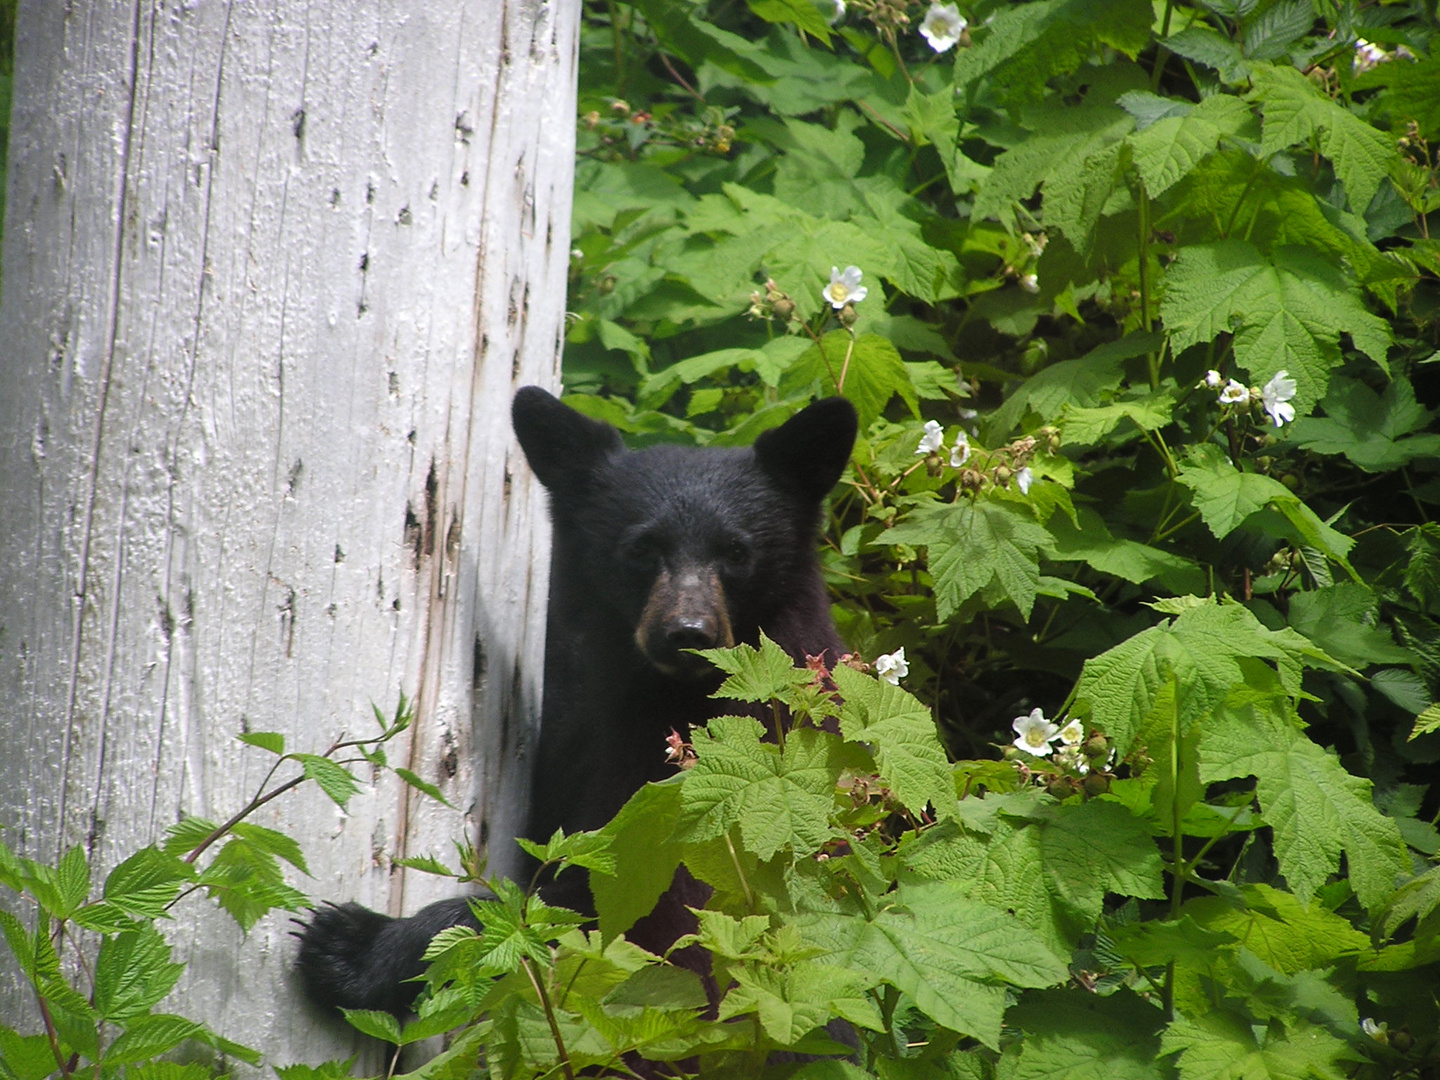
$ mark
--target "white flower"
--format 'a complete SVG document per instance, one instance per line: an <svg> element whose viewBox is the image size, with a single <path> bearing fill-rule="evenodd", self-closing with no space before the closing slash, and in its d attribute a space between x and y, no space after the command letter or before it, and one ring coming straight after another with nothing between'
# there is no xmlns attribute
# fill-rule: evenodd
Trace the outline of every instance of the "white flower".
<svg viewBox="0 0 1440 1080"><path fill-rule="evenodd" d="M1037 273L1027 273L1019 278L1019 282L1021 289L1028 293L1034 294L1039 292L1038 277Z"/></svg>
<svg viewBox="0 0 1440 1080"><path fill-rule="evenodd" d="M1358 75L1364 73L1377 65L1390 59L1390 55L1382 48L1362 38L1357 38L1355 45L1355 52L1352 64L1353 72Z"/></svg>
<svg viewBox="0 0 1440 1080"><path fill-rule="evenodd" d="M1071 721L1059 731L1059 738L1066 746L1073 746L1082 742L1086 738L1082 721L1078 718Z"/></svg>
<svg viewBox="0 0 1440 1080"><path fill-rule="evenodd" d="M950 460L951 467L958 468L964 466L970 457L971 451L967 435L962 429L957 435L956 442L951 451Z"/></svg>
<svg viewBox="0 0 1440 1080"><path fill-rule="evenodd" d="M1383 1043L1388 1041L1388 1023L1384 1022L1377 1023L1373 1018L1366 1017L1361 1020L1360 1024L1362 1032L1370 1038Z"/></svg>
<svg viewBox="0 0 1440 1080"><path fill-rule="evenodd" d="M960 14L956 4L945 4L931 3L926 15L919 28L919 32L936 52L943 52L956 45L968 23Z"/></svg>
<svg viewBox="0 0 1440 1080"><path fill-rule="evenodd" d="M1051 742L1058 732L1058 727L1045 719L1042 709L1036 707L1028 716L1016 717L1012 723L1012 729L1018 734L1012 745L1034 756L1049 756L1053 749Z"/></svg>
<svg viewBox="0 0 1440 1080"><path fill-rule="evenodd" d="M877 657L874 663L874 670L878 676L893 685L898 685L901 678L908 676L908 665L904 653L904 646L889 654L885 654Z"/></svg>
<svg viewBox="0 0 1440 1080"><path fill-rule="evenodd" d="M1207 371L1203 381L1203 385L1211 389L1216 389L1222 384L1222 377L1217 370L1212 369Z"/></svg>
<svg viewBox="0 0 1440 1080"><path fill-rule="evenodd" d="M1019 469L1015 472L1014 477L1017 486L1022 494L1027 494L1033 483L1034 477L1031 469L1027 466Z"/></svg>
<svg viewBox="0 0 1440 1080"><path fill-rule="evenodd" d="M1288 370L1280 369L1262 389L1262 401L1264 410L1269 414L1277 428L1295 419L1295 409L1287 403L1295 396L1297 389L1296 380L1288 378Z"/></svg>
<svg viewBox="0 0 1440 1080"><path fill-rule="evenodd" d="M938 452L943 449L944 432L942 427L937 421L929 420L924 425L924 432L915 453L922 456Z"/></svg>
<svg viewBox="0 0 1440 1080"><path fill-rule="evenodd" d="M830 282L821 293L836 311L841 309L848 303L858 303L864 300L868 294L868 289L860 285L862 272L858 267L851 265L842 272L836 267L832 267Z"/></svg>
<svg viewBox="0 0 1440 1080"><path fill-rule="evenodd" d="M1218 396L1219 402L1223 404L1246 404L1250 398L1250 393L1249 389L1232 378L1220 392Z"/></svg>

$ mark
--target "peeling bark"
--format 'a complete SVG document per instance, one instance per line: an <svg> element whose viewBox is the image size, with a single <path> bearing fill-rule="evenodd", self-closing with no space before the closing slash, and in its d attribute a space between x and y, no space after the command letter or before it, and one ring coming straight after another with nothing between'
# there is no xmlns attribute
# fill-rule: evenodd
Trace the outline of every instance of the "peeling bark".
<svg viewBox="0 0 1440 1080"><path fill-rule="evenodd" d="M449 852L451 837L508 838L517 828L538 705L548 567L544 507L510 434L507 406L517 384L557 385L569 235L578 0L486 0L457 6L362 0L344 10L292 0L267 4L21 0L0 322L0 548L8 552L0 589L0 815L9 844L39 860L84 843L101 874L188 812L222 820L246 801L269 763L233 740L242 729L284 731L292 748L321 751L339 734L370 731L372 703L391 710L402 688L417 704L413 739L391 752L466 811L463 818L385 782L341 817L316 789L268 803L257 821L300 837L315 877L295 883L312 894L407 913L446 885L389 867L392 855ZM175 993L185 1012L285 1063L349 1053L295 998L287 920L272 915L244 939L228 920L191 899L167 934L191 967ZM8 970L0 972L0 1011L18 1017L34 1009Z"/></svg>

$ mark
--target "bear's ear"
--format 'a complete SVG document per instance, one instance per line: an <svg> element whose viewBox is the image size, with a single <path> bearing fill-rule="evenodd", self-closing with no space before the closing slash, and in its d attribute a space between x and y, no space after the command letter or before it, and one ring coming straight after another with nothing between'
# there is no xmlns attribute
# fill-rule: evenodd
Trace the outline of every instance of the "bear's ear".
<svg viewBox="0 0 1440 1080"><path fill-rule="evenodd" d="M793 416L783 424L760 435L754 445L756 457L763 470L780 486L818 504L834 487L849 460L857 432L857 417L853 406L842 397L831 397L816 402Z"/></svg>
<svg viewBox="0 0 1440 1080"><path fill-rule="evenodd" d="M567 479L588 477L603 460L624 449L619 434L613 426L584 416L539 387L527 386L518 390L512 404L512 424L519 442L533 471L544 486L552 491L564 486Z"/></svg>

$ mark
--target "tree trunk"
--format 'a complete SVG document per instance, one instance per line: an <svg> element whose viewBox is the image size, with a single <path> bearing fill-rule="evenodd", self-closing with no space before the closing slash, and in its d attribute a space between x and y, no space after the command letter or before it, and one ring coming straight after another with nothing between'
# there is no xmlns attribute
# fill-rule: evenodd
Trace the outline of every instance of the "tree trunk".
<svg viewBox="0 0 1440 1080"><path fill-rule="evenodd" d="M41 861L83 844L98 876L187 813L221 821L246 803L273 759L234 740L244 730L284 731L291 748L322 753L337 736L373 733L372 703L391 713L402 690L415 700L416 726L388 757L439 786L463 817L386 779L340 812L311 784L266 805L255 820L300 838L314 877L294 883L318 899L352 899L399 915L455 887L390 865L393 855L451 855L451 838L491 841L503 869L524 802L542 670L548 539L542 499L511 436L507 408L517 385L557 386L568 255L579 0L358 0L352 3L21 0L0 317L0 551L0 818L9 845ZM164 930L190 968L172 998L179 1010L285 1064L350 1052L297 997L287 919L277 912L248 935L196 896ZM6 1018L30 1016L35 1002L9 978L0 1005Z"/></svg>

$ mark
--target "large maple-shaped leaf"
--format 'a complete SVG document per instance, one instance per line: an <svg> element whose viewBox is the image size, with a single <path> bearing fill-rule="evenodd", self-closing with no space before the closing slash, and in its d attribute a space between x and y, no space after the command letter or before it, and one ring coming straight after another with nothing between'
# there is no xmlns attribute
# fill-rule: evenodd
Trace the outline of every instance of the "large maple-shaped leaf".
<svg viewBox="0 0 1440 1080"><path fill-rule="evenodd" d="M1239 132L1251 116L1242 102L1231 96L1220 94L1205 99L1181 115L1166 116L1129 136L1134 165L1151 197L1159 196L1189 173L1207 156L1215 151L1221 138Z"/></svg>
<svg viewBox="0 0 1440 1080"><path fill-rule="evenodd" d="M949 618L965 600L994 583L1028 619L1040 586L1039 553L1052 545L1052 535L1018 507L1009 503L984 499L963 499L960 503L922 507L903 523L883 533L877 542L923 545L929 548L929 568L935 580L937 615L942 622Z"/></svg>
<svg viewBox="0 0 1440 1080"><path fill-rule="evenodd" d="M1382 815L1371 798L1371 781L1348 774L1334 755L1312 742L1301 729L1285 694L1269 696L1245 694L1218 711L1202 730L1200 749L1202 779L1207 783L1255 775L1257 795L1265 820L1273 828L1275 854L1290 889L1305 903L1338 867L1342 851L1347 858L1348 878L1359 900L1368 908L1375 908L1392 896L1396 881L1411 874L1411 864L1395 821Z"/></svg>
<svg viewBox="0 0 1440 1080"><path fill-rule="evenodd" d="M1366 310L1354 288L1339 269L1317 254L1302 248L1279 248L1270 257L1243 240L1226 240L1184 247L1167 272L1166 291L1160 309L1176 352L1233 331L1235 358L1257 384L1267 382L1278 370L1286 369L1298 385L1294 405L1298 413L1306 413L1325 393L1332 369L1338 364L1340 333L1350 334L1355 346L1387 371L1386 352L1392 339L1388 324Z"/></svg>
<svg viewBox="0 0 1440 1080"><path fill-rule="evenodd" d="M1368 473L1390 471L1418 458L1431 458L1440 453L1440 434L1420 431L1430 425L1434 413L1417 402L1410 380L1396 378L1379 394L1357 380L1336 376L1322 405L1327 416L1305 418L1291 431L1291 438L1307 449L1326 454L1340 454Z"/></svg>
<svg viewBox="0 0 1440 1080"><path fill-rule="evenodd" d="M809 728L789 732L783 748L761 741L765 731L758 721L747 717L719 717L692 735L698 758L683 786L677 835L683 839L703 840L721 836L738 824L742 846L764 861L788 845L798 857L815 853L829 836L828 816L841 766L840 742L835 736Z"/></svg>
<svg viewBox="0 0 1440 1080"><path fill-rule="evenodd" d="M1254 88L1249 99L1258 100L1264 117L1261 151L1267 155L1297 144L1310 145L1312 138L1320 153L1331 161L1336 173L1344 183L1353 211L1364 214L1390 167L1399 157L1394 138L1358 117L1342 105L1325 95L1316 84L1290 65L1256 64L1250 69Z"/></svg>
<svg viewBox="0 0 1440 1080"><path fill-rule="evenodd" d="M959 50L955 67L955 85L961 92L987 76L995 92L1003 98L1039 98L1050 75L1073 71L1091 56L1097 46L1107 46L1132 57L1149 43L1153 13L1145 0L1040 0L1001 7L985 23L986 35L972 48Z"/></svg>
<svg viewBox="0 0 1440 1080"><path fill-rule="evenodd" d="M964 882L948 881L902 886L893 896L893 902L870 917L819 915L801 921L802 935L829 952L827 959L889 983L910 996L923 1012L950 1029L972 1035L991 1047L997 1047L1005 995L1001 986L1044 987L1062 981L1068 975L1064 961L1035 933L1014 916L968 898Z"/></svg>
<svg viewBox="0 0 1440 1080"><path fill-rule="evenodd" d="M1085 663L1075 691L1075 709L1111 737L1123 757L1150 712L1167 678L1173 673L1179 688L1177 716L1182 729L1220 706L1234 687L1247 681L1246 660L1259 659L1276 662L1294 683L1301 665L1341 668L1328 656L1292 630L1268 631L1249 610L1238 604L1204 603L1189 609L1170 622L1151 627Z"/></svg>
<svg viewBox="0 0 1440 1080"><path fill-rule="evenodd" d="M841 665L832 674L843 702L839 725L846 740L866 743L874 756L881 778L907 808L919 815L930 804L939 818L955 817L957 804L951 770L940 742L930 708L899 687Z"/></svg>

